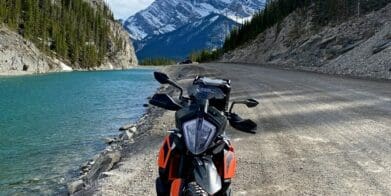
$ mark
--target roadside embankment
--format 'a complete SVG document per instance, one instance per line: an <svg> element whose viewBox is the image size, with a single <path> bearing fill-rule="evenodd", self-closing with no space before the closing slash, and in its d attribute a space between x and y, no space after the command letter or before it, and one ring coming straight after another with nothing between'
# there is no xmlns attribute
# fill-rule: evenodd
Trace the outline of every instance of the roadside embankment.
<svg viewBox="0 0 391 196"><path fill-rule="evenodd" d="M237 49L226 54L222 57L221 62L234 63L242 63L266 65L285 68L317 72L336 75L342 75L354 77L377 79L391 79L391 3L382 9L360 17L353 17L342 23L332 24L322 27L313 22L313 13L309 10L298 10L291 14L278 24L258 35L255 40Z"/></svg>

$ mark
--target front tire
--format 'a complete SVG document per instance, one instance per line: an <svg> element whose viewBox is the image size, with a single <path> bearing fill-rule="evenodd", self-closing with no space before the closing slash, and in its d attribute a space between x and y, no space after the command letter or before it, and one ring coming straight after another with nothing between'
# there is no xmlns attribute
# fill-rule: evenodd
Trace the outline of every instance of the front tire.
<svg viewBox="0 0 391 196"><path fill-rule="evenodd" d="M232 191L231 187L230 189L229 187L225 192L224 194L223 192L223 196L233 196Z"/></svg>
<svg viewBox="0 0 391 196"><path fill-rule="evenodd" d="M204 190L195 182L190 182L186 187L184 191L184 196L209 196L209 194ZM221 191L216 194L216 196L232 196L232 191L230 187L229 187L223 192Z"/></svg>
<svg viewBox="0 0 391 196"><path fill-rule="evenodd" d="M195 182L192 182L188 183L186 187L184 192L184 196L208 196L208 194Z"/></svg>
<svg viewBox="0 0 391 196"><path fill-rule="evenodd" d="M157 178L155 182L156 188L157 196L167 196L171 195L169 193L170 189L169 184L164 183L162 179L160 178L161 177Z"/></svg>

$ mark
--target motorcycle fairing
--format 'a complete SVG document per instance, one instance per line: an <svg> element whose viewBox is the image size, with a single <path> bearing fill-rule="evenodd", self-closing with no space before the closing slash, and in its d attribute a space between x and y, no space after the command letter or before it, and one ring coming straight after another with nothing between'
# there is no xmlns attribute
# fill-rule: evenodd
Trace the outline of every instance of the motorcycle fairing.
<svg viewBox="0 0 391 196"><path fill-rule="evenodd" d="M168 179L171 181L177 179L179 177L178 172L179 165L180 159L180 154L176 153L173 153L171 156L169 164Z"/></svg>
<svg viewBox="0 0 391 196"><path fill-rule="evenodd" d="M234 154L232 146L231 145L229 150L224 150L224 179L230 179L234 177L236 170L236 158Z"/></svg>
<svg viewBox="0 0 391 196"><path fill-rule="evenodd" d="M169 181L171 182L179 177L178 171L179 167L180 158L181 156L178 152L179 149L174 136L172 134L170 135L165 137L162 145L159 151L158 163L159 167L159 175L164 176L164 179Z"/></svg>
<svg viewBox="0 0 391 196"><path fill-rule="evenodd" d="M216 126L216 135L220 135L225 130L227 123L227 119L220 111L213 107L209 107L208 109L208 113L206 114L202 114L201 117L211 123L215 126ZM185 123L191 120L195 119L200 118L200 112L196 109L192 108L193 106L191 107L186 107L180 110L175 113L176 125L177 128L182 128L184 124Z"/></svg>
<svg viewBox="0 0 391 196"><path fill-rule="evenodd" d="M175 148L175 143L172 142L169 136L166 136L164 140L161 148L160 149L158 159L158 166L163 169L166 169L167 167L168 161L169 161L172 150Z"/></svg>
<svg viewBox="0 0 391 196"><path fill-rule="evenodd" d="M198 185L199 185L207 192L212 195L216 193L221 190L222 186L221 178L214 164L213 160L209 157L199 157L195 158L193 163L194 167L194 171L193 171L195 179Z"/></svg>
<svg viewBox="0 0 391 196"><path fill-rule="evenodd" d="M183 188L183 180L179 178L177 179L176 179L172 182L171 187L171 191L170 196L180 196L182 192Z"/></svg>

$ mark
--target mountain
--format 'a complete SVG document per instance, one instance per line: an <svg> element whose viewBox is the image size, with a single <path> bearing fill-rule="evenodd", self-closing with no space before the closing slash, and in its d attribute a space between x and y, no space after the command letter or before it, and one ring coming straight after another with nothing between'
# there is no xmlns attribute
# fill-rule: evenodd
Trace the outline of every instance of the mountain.
<svg viewBox="0 0 391 196"><path fill-rule="evenodd" d="M136 41L135 47L139 49L137 52L137 56L141 59L159 57L168 57L174 59L184 58L192 52L201 50L207 48L215 48L222 45L224 42L225 37L233 27L237 26L237 23L229 18L219 14L211 14L195 22L187 24L171 32L155 36L145 41Z"/></svg>
<svg viewBox="0 0 391 196"><path fill-rule="evenodd" d="M129 37L128 33L122 25L123 21L119 20L115 21L111 15L109 18L106 18L106 21L109 26L109 32L108 43L107 48L108 50L105 56L105 58L101 65L96 65L102 69L126 69L130 67L134 66L138 64L138 60L135 53L135 49L133 45L133 41ZM111 10L108 8L105 0L83 0L89 3L96 9L103 7L111 13Z"/></svg>
<svg viewBox="0 0 391 196"><path fill-rule="evenodd" d="M0 74L38 73L65 70L78 69L102 69L125 68L137 64L137 60L135 56L134 50L128 34L124 29L121 24L114 21L112 13L106 5L103 0L78 0L66 1L38 0L23 1L21 0L2 0L0 6Z"/></svg>
<svg viewBox="0 0 391 196"><path fill-rule="evenodd" d="M146 57L151 57L165 55L172 57L184 58L187 54L184 53L202 49L201 47L213 48L220 47L225 37L222 35L244 20L249 18L263 8L266 0L156 0L147 8L130 17L124 21L124 26L135 41L135 45L138 57L142 59ZM214 17L217 17L213 24L217 28L212 28L209 20Z"/></svg>
<svg viewBox="0 0 391 196"><path fill-rule="evenodd" d="M264 7L265 0L156 0L146 9L141 11L130 17L124 22L124 26L135 40L140 40L152 35L158 35L173 31L186 24L196 21L213 13L217 13L228 16L233 19L239 18L240 19L249 17Z"/></svg>

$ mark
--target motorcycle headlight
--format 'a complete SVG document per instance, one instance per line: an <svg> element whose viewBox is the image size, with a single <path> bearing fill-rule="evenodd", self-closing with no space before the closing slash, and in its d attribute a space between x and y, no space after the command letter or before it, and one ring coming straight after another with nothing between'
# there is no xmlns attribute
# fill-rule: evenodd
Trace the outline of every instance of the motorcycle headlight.
<svg viewBox="0 0 391 196"><path fill-rule="evenodd" d="M187 147L192 154L197 155L202 153L207 149L209 145L212 141L216 131L216 127L211 123L207 121L202 118L198 118L184 123L183 128L184 136Z"/></svg>

